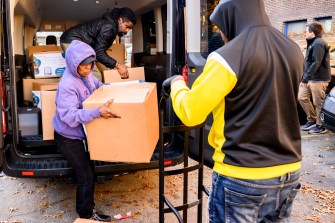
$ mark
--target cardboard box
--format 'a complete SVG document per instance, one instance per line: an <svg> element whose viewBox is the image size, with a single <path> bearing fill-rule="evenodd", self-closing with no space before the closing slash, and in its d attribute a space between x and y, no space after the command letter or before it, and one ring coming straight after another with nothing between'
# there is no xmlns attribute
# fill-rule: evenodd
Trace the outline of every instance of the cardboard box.
<svg viewBox="0 0 335 223"><path fill-rule="evenodd" d="M128 68L129 76L129 78L127 79L121 79L121 78L117 70L111 69L113 70L107 70L103 71L103 79L104 83L108 83L123 82L138 80L145 80L145 78L144 67L136 67L132 68Z"/></svg>
<svg viewBox="0 0 335 223"><path fill-rule="evenodd" d="M112 162L127 162L142 163L149 162L159 139L159 123L157 97L156 83L144 82L140 83L117 85L104 85L99 88L89 97L83 103L83 108L92 109L100 106L110 99L114 99L114 102L110 105L110 109L122 118L109 118L111 119L98 118L87 124L85 126L91 159Z"/></svg>
<svg viewBox="0 0 335 223"><path fill-rule="evenodd" d="M35 82L47 84L48 83L58 84L58 83L60 80L60 78L49 78L51 79L46 78L44 79L23 79L23 96L24 100L27 100L33 102L32 92L33 88L33 83L37 83Z"/></svg>
<svg viewBox="0 0 335 223"><path fill-rule="evenodd" d="M73 223L96 223L100 221L98 221L88 219L77 218Z"/></svg>
<svg viewBox="0 0 335 223"><path fill-rule="evenodd" d="M42 119L41 118L42 124L43 140L53 140L54 138L54 129L52 124L52 120L55 114L56 110L55 98L56 96L56 91L33 91L34 103L37 107L41 109L41 113Z"/></svg>
<svg viewBox="0 0 335 223"><path fill-rule="evenodd" d="M65 24L60 22L46 21L48 22L43 22L40 27L40 31L63 31L64 33L65 29Z"/></svg>
<svg viewBox="0 0 335 223"><path fill-rule="evenodd" d="M32 90L35 91L42 91L53 90L57 90L58 84L58 82L52 83L54 82L47 82L39 81L41 82L36 81L34 82L33 83Z"/></svg>
<svg viewBox="0 0 335 223"><path fill-rule="evenodd" d="M121 64L125 64L126 58L126 54L125 45L123 44L113 44L110 48L106 50L106 53L111 57L117 61L117 62ZM98 69L102 72L101 73L105 70L109 69L107 68L101 63L97 62L96 64Z"/></svg>
<svg viewBox="0 0 335 223"><path fill-rule="evenodd" d="M37 53L33 53L32 56L32 63L30 66L30 71L34 77L35 78L42 78L59 77L63 75L66 65L64 52L39 52Z"/></svg>
<svg viewBox="0 0 335 223"><path fill-rule="evenodd" d="M56 91L40 91L41 99L41 108L42 120L42 124L43 140L53 140L54 138L54 129L52 123L52 121L56 111L56 106L55 101L56 95Z"/></svg>
<svg viewBox="0 0 335 223"><path fill-rule="evenodd" d="M46 52L62 52L62 48L60 46L52 45L47 45L43 46L28 46L26 50L26 53L27 63L30 64L32 63L31 58L33 57L31 57L33 53Z"/></svg>

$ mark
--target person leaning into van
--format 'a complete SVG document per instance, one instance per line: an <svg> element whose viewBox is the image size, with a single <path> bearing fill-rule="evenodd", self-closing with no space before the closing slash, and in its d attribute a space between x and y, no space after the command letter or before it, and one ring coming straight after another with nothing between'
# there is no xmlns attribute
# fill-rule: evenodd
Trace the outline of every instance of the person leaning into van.
<svg viewBox="0 0 335 223"><path fill-rule="evenodd" d="M92 47L81 41L73 40L69 46L65 55L66 63L66 68L58 86L55 102L56 102L56 113L52 122L54 129L54 139L58 150L62 153L74 170L76 178L77 189L76 196L76 210L81 218L91 219L101 221L110 221L110 216L99 214L95 211L94 194L94 167L84 142L86 138L83 125L97 118L112 118L119 117L108 108L112 101L108 101L103 105L94 109L83 109L82 102L92 94L97 89L104 84L93 76L92 70L95 65L95 53Z"/></svg>
<svg viewBox="0 0 335 223"><path fill-rule="evenodd" d="M181 76L172 76L163 82L163 93L171 98L174 111L181 121L188 126L195 126L204 122L209 114L213 114L213 122L208 137L209 144L214 148L213 158L214 162L212 184L209 200L209 221L213 223L234 222L289 222L293 201L301 185L299 181L301 164L301 138L297 107L298 90L303 71L304 58L297 44L272 27L265 11L263 0L221 0L209 18L220 29L225 45L210 54L204 67L203 71L195 81L191 89L187 86Z"/></svg>
<svg viewBox="0 0 335 223"><path fill-rule="evenodd" d="M60 40L61 46L65 53L68 44L75 40L79 40L88 44L95 50L96 54L96 60L104 65L108 68L115 69L119 72L121 78L125 79L129 77L127 66L119 63L114 59L109 56L106 51L113 43L117 36L121 37L127 33L136 23L136 17L134 13L131 9L126 7L122 8L115 8L110 11L105 13L102 18L91 20L81 24L75 26L67 30L61 35ZM100 80L102 79L100 72L96 67L93 71L94 75Z"/></svg>

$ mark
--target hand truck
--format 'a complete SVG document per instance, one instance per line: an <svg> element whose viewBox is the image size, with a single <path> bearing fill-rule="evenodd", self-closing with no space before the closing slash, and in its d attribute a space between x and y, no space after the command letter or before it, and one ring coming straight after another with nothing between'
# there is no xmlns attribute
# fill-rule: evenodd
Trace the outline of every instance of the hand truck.
<svg viewBox="0 0 335 223"><path fill-rule="evenodd" d="M159 223L164 223L164 214L173 212L177 218L180 223L187 223L187 219L188 209L192 207L197 206L197 222L200 223L202 222L202 210L203 198L202 194L203 190L208 196L208 190L204 187L203 182L204 154L204 124L199 125L194 127L188 127L184 125L168 126L164 126L166 101L166 97L161 97L159 104L160 135L159 140ZM183 133L184 142L183 149L183 167L178 169L165 170L164 163L164 133ZM179 174L183 174L183 204L175 207L166 197L164 193L164 176L178 175ZM188 161L189 157L188 153L189 141L189 132L193 129L199 129L200 132L199 137L199 155L198 164L190 166ZM190 202L188 200L188 172L199 170L198 171L198 177L197 200ZM183 216L180 215L179 211L182 211ZM167 208L163 205L166 204Z"/></svg>

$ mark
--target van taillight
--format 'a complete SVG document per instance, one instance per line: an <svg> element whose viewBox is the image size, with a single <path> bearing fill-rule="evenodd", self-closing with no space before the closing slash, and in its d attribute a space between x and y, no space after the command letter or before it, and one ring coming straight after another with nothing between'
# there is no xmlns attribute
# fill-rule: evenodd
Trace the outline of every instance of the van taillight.
<svg viewBox="0 0 335 223"><path fill-rule="evenodd" d="M21 175L22 173L22 176L34 176L34 172L32 171L22 171Z"/></svg>
<svg viewBox="0 0 335 223"><path fill-rule="evenodd" d="M172 165L172 160L167 160L165 161L164 162L164 166Z"/></svg>
<svg viewBox="0 0 335 223"><path fill-rule="evenodd" d="M182 75L186 84L187 86L188 84L188 68L186 64L182 69Z"/></svg>

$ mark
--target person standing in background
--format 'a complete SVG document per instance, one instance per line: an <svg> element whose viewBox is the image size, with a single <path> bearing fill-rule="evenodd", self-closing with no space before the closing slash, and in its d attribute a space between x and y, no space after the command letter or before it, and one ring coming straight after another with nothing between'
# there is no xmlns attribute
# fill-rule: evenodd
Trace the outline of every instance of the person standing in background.
<svg viewBox="0 0 335 223"><path fill-rule="evenodd" d="M315 22L308 25L306 29L306 34L307 48L305 62L305 68L302 79L300 84L298 97L300 105L301 105L307 116L307 123L301 127L301 131L308 131L309 134L320 134L328 132L321 124L320 117L321 109L325 99L327 87L331 78L330 57L329 50L330 48L322 38L323 28L321 24Z"/></svg>
<svg viewBox="0 0 335 223"><path fill-rule="evenodd" d="M284 35L271 25L266 13L263 0L221 0L210 17L211 22L217 25L221 32L225 45L209 55L203 70L190 89L180 75L173 76L163 82L163 94L171 97L173 109L181 121L188 126L195 126L204 122L211 112L213 116L213 122L207 140L214 150L213 158L214 162L211 190L209 200L209 223L238 222L289 222L294 198L301 186L300 181L301 157L301 137L297 106L298 90L303 71L304 58L297 44Z"/></svg>
<svg viewBox="0 0 335 223"><path fill-rule="evenodd" d="M64 51L65 52L68 45L74 40L78 40L86 43L94 49L96 53L96 60L104 65L108 68L113 69L117 69L121 77L121 78L125 79L129 77L127 66L119 63L114 59L109 56L106 51L113 43L117 36L121 37L129 32L133 27L136 23L136 17L134 13L130 8L125 7L123 8L115 8L110 11L105 13L101 18L92 20L75 26L67 30L61 35L60 40L61 46ZM93 71L94 75L101 81L102 79L100 71L95 67Z"/></svg>

